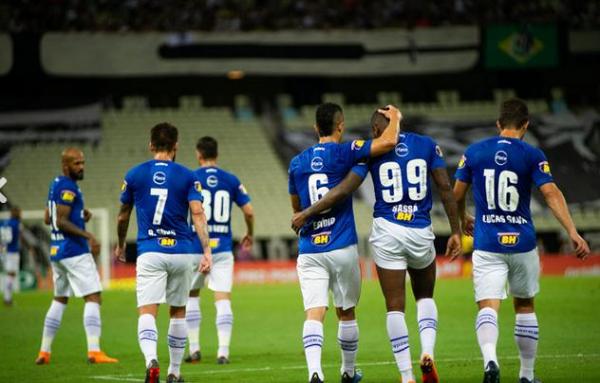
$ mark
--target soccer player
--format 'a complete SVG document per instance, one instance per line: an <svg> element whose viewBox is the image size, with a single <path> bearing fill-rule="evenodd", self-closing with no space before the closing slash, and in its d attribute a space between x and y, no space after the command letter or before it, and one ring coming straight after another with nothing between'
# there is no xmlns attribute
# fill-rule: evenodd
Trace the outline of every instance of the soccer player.
<svg viewBox="0 0 600 383"><path fill-rule="evenodd" d="M542 151L522 141L529 125L529 113L525 103L518 99L509 99L502 103L496 125L499 131L499 136L486 139L468 147L458 166L454 191L464 232L471 235L474 231L473 273L475 296L479 309L476 321L476 333L484 361L484 382L494 383L500 381L500 371L496 351L496 345L499 332L497 319L501 300L506 298L505 286L507 282L512 296L516 313L514 333L516 343L519 350L521 365L519 374L521 383L539 382L533 373L539 335L537 318L534 309L534 298L539 290L540 263L536 243L536 235L530 211L531 183L535 184L555 216L568 233L578 257L584 259L590 252L588 244L577 232L562 193L554 182L547 159ZM465 197L472 183L476 217L468 216L465 209Z"/></svg>
<svg viewBox="0 0 600 383"><path fill-rule="evenodd" d="M404 382L414 381L411 362L407 328L405 320L405 278L407 269L411 279L412 290L417 304L417 314L421 343L421 354L420 363L424 383L432 383L440 381L434 363L434 349L437 327L437 309L433 297L436 274L434 239L430 216L432 201L430 179L431 175L439 192L448 217L452 233L447 244L446 255L450 255L453 259L461 254L459 219L441 149L431 138L411 133L400 133L396 150L369 160L369 170L373 179L375 198L373 227L370 238L379 279L386 302L387 314L387 330L396 362ZM322 199L294 216L292 223L295 230L300 229L308 219L350 198L352 194L362 183L364 177L351 171L339 185L329 191ZM371 122L374 137L381 137L389 121L381 114L376 112L372 115Z"/></svg>
<svg viewBox="0 0 600 383"><path fill-rule="evenodd" d="M231 173L217 167L218 143L213 137L203 137L198 140L196 147L196 154L200 167L195 173L202 186L203 203L208 224L213 263L210 273L206 274L196 272L193 279L186 310L186 319L188 327L189 347L190 354L185 361L189 363L194 363L201 360L199 333L201 318L199 296L200 290L204 285L205 279L208 280L208 288L214 291L216 311L216 324L219 344L217 356L217 364L229 364L229 350L233 321L233 315L231 307L231 292L233 280L233 267L234 259L232 251L231 216L233 201L241 209L244 215L247 231L241 242L241 247L251 247L253 239L254 217L253 208L246 190L237 177ZM201 255L202 249L200 242L195 238L194 242L195 252Z"/></svg>
<svg viewBox="0 0 600 383"><path fill-rule="evenodd" d="M13 302L13 293L15 281L19 271L20 255L21 211L19 207L13 206L10 211L10 218L4 222L0 228L3 245L5 246L4 263L4 269L6 273L5 277L4 292L4 296L3 298L5 306L12 306Z"/></svg>
<svg viewBox="0 0 600 383"><path fill-rule="evenodd" d="M136 207L138 230L137 246L136 285L139 317L138 324L138 337L140 348L145 357L146 373L146 383L158 383L160 372L157 353L157 334L156 320L159 304L166 303L170 306L170 323L168 331L168 340L170 360L167 382L182 382L180 367L183 357L187 335L185 308L191 282L194 260L193 233L187 221L189 211L204 251L203 257L199 265L199 271L208 272L211 265L211 252L202 202L201 185L191 170L174 162L178 146L178 129L167 123L160 123L151 129L150 149L154 155L153 159L135 166L127 172L122 188L120 210L117 223L118 239L115 255L120 261L125 261L125 242L132 208Z"/></svg>
<svg viewBox="0 0 600 383"><path fill-rule="evenodd" d="M328 304L328 289L333 290L334 304L339 321L338 339L342 352L341 382L359 382L363 376L355 370L355 362L358 346L358 327L355 316L355 308L360 295L360 272L358 260L357 238L352 207L352 199L348 200L323 214L299 233L299 253L297 268L306 316L303 329L303 340L310 382L317 383L324 380L321 364L321 352L323 341L323 323ZM292 159L289 168L289 189L293 211L298 212L322 198L331 188L336 186L350 171L361 174L367 171L365 163L356 165L370 156L381 155L393 149L397 142L401 113L391 105L379 111L390 119L390 124L381 136L369 141L358 140L340 144L344 130L344 116L340 106L327 102L317 108L315 129L319 137L319 143L304 151Z"/></svg>
<svg viewBox="0 0 600 383"><path fill-rule="evenodd" d="M47 206L45 210L45 223L51 226L51 246L50 250L54 289L54 299L45 317L41 349L35 362L39 365L49 364L53 339L60 326L63 314L70 296L83 297L85 303L83 316L88 348L88 363L114 363L118 360L108 357L100 348L101 324L100 308L102 287L94 259L99 254L100 246L93 234L85 230L85 224L93 215L84 207L83 196L76 182L83 180L85 161L83 152L75 148L67 148L62 153L62 167L63 175L54 178L50 185Z"/></svg>

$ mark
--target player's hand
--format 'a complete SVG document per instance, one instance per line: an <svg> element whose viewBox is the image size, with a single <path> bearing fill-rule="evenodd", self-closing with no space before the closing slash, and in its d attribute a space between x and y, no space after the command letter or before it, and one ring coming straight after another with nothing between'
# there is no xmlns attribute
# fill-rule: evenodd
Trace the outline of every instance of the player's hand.
<svg viewBox="0 0 600 383"><path fill-rule="evenodd" d="M114 256L117 260L118 261L124 263L126 262L125 251L125 246L121 247L118 245L117 245L114 250Z"/></svg>
<svg viewBox="0 0 600 383"><path fill-rule="evenodd" d="M204 249L204 253L198 267L198 271L205 274L209 272L212 266L212 254L209 248L208 251Z"/></svg>
<svg viewBox="0 0 600 383"><path fill-rule="evenodd" d="M451 262L455 260L458 257L462 255L462 247L461 238L459 234L453 234L449 237L445 254L446 257L450 257Z"/></svg>
<svg viewBox="0 0 600 383"><path fill-rule="evenodd" d="M304 212L296 212L298 213L294 213L292 218L291 225L292 228L298 236L300 233L301 228L305 225L307 218Z"/></svg>
<svg viewBox="0 0 600 383"><path fill-rule="evenodd" d="M93 214L88 209L84 209L83 214L84 212L84 216L83 217L85 222L87 223L92 218Z"/></svg>
<svg viewBox="0 0 600 383"><path fill-rule="evenodd" d="M395 121L400 122L403 118L401 113L400 110L393 105L390 104L385 107L385 109L378 109L378 112L382 114L391 121Z"/></svg>
<svg viewBox="0 0 600 383"><path fill-rule="evenodd" d="M475 220L473 216L469 215L465 215L465 216L461 221L462 230L465 235L473 237L474 233L474 228Z"/></svg>
<svg viewBox="0 0 600 383"><path fill-rule="evenodd" d="M588 244L577 232L573 232L570 236L573 246L575 250L575 253L577 257L583 260L584 259L590 254L590 249Z"/></svg>
<svg viewBox="0 0 600 383"><path fill-rule="evenodd" d="M241 239L240 244L240 246L245 249L247 250L251 249L251 248L253 244L253 238L251 235L247 234Z"/></svg>
<svg viewBox="0 0 600 383"><path fill-rule="evenodd" d="M91 236L88 240L92 255L96 258L99 255L100 251L100 244L94 236Z"/></svg>

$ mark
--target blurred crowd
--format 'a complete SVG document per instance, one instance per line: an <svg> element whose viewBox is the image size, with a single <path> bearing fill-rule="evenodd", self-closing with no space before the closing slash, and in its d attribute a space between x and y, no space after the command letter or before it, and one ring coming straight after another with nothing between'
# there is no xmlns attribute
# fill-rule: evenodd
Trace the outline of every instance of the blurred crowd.
<svg viewBox="0 0 600 383"><path fill-rule="evenodd" d="M303 29L367 29L393 27L411 28L444 25L481 24L515 22L558 22L576 29L590 29L600 27L600 0L509 0L312 0L49 0L8 0L0 2L0 30L12 32L79 31L175 31L194 30L217 31Z"/></svg>

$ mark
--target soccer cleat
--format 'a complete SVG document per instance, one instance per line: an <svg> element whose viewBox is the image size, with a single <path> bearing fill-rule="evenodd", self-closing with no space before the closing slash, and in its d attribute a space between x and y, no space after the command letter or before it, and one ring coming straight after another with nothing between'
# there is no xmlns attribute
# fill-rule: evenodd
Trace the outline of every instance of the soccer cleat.
<svg viewBox="0 0 600 383"><path fill-rule="evenodd" d="M36 357L35 363L36 365L40 365L49 364L50 362L50 352L48 352L40 351L37 358Z"/></svg>
<svg viewBox="0 0 600 383"><path fill-rule="evenodd" d="M320 379L317 372L313 373L313 374L309 383L323 383L323 380Z"/></svg>
<svg viewBox="0 0 600 383"><path fill-rule="evenodd" d="M146 370L145 383L159 383L160 367L159 369L158 361L154 359L152 359Z"/></svg>
<svg viewBox="0 0 600 383"><path fill-rule="evenodd" d="M201 352L199 351L197 351L187 356L184 360L186 363L190 363L194 364L200 362L201 360Z"/></svg>
<svg viewBox="0 0 600 383"><path fill-rule="evenodd" d="M228 358L224 356L219 356L217 360L217 364L222 365L231 363L230 362Z"/></svg>
<svg viewBox="0 0 600 383"><path fill-rule="evenodd" d="M493 361L488 362L488 363L484 373L483 383L500 383L500 372L499 368L495 362Z"/></svg>
<svg viewBox="0 0 600 383"><path fill-rule="evenodd" d="M354 374L351 378L348 374L349 373L344 372L341 378L341 383L357 383L361 381L363 376L361 370L356 370L355 368Z"/></svg>
<svg viewBox="0 0 600 383"><path fill-rule="evenodd" d="M88 363L93 364L113 363L117 363L118 359L107 356L103 351L91 351L89 352L88 353Z"/></svg>
<svg viewBox="0 0 600 383"><path fill-rule="evenodd" d="M421 359L420 363L420 367L422 372L422 383L439 383L439 378L435 364L432 357L428 354L424 354Z"/></svg>
<svg viewBox="0 0 600 383"><path fill-rule="evenodd" d="M535 376L533 380L528 380L527 378L523 377L521 377L519 381L519 383L543 383L537 378Z"/></svg>
<svg viewBox="0 0 600 383"><path fill-rule="evenodd" d="M180 376L178 377L173 374L169 374L167 378L167 383L171 383L184 382L184 379Z"/></svg>

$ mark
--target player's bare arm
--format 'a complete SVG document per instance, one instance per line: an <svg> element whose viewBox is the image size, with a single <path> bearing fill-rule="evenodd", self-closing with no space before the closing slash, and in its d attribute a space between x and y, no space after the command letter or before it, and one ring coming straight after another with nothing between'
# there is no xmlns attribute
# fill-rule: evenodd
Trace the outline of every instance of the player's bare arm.
<svg viewBox="0 0 600 383"><path fill-rule="evenodd" d="M49 213L49 209L47 208L45 208L44 215L44 222L46 225L50 225L51 223L50 215Z"/></svg>
<svg viewBox="0 0 600 383"><path fill-rule="evenodd" d="M456 180L453 191L454 196L457 206L458 214L461 224L463 233L470 236L473 236L474 224L474 218L466 212L466 197L470 184L464 182L459 180Z"/></svg>
<svg viewBox="0 0 600 383"><path fill-rule="evenodd" d="M302 210L301 207L300 199L298 195L294 194L295 195L290 195L292 209L293 211L293 213L297 213L301 211Z"/></svg>
<svg viewBox="0 0 600 383"><path fill-rule="evenodd" d="M460 234L460 227L458 215L458 208L452 191L448 174L446 168L437 168L432 171L432 176L440 195L451 229L451 234L448 240L445 255L446 256L453 260L462 254L462 248Z"/></svg>
<svg viewBox="0 0 600 383"><path fill-rule="evenodd" d="M575 253L578 258L585 259L590 253L590 249L587 243L577 232L576 228L569 211L564 195L554 182L550 182L540 186L540 191L544 197L547 204L556 218L567 232L572 242L575 249Z"/></svg>
<svg viewBox="0 0 600 383"><path fill-rule="evenodd" d="M402 114L394 105L389 105L384 109L378 109L378 112L384 115L389 121L388 125L382 134L378 137L373 139L371 146L371 150L370 155L373 157L379 156L393 150L397 143L400 130L400 123L402 119Z"/></svg>
<svg viewBox="0 0 600 383"><path fill-rule="evenodd" d="M326 210L329 209L352 195L353 192L359 188L363 180L361 177L352 171L350 171L339 185L330 190L319 200L312 205L300 212L294 213L292 220L292 227L297 234L309 218Z"/></svg>
<svg viewBox="0 0 600 383"><path fill-rule="evenodd" d="M254 223L254 212L253 207L251 203L247 203L241 207L243 213L246 226L246 232L245 236L241 239L241 246L245 248L249 248L253 245Z"/></svg>
<svg viewBox="0 0 600 383"><path fill-rule="evenodd" d="M72 208L67 205L58 204L57 207L57 222L56 222L58 229L67 234L82 237L88 240L90 244L92 255L97 256L100 250L100 245L96 238L91 233L81 229L74 224L69 220L69 216L71 212Z"/></svg>
<svg viewBox="0 0 600 383"><path fill-rule="evenodd" d="M212 252L210 246L210 240L209 238L207 220L202 203L198 201L190 201L189 204L191 218L197 234L203 249L203 257L199 265L198 271L204 273L209 272L212 265Z"/></svg>
<svg viewBox="0 0 600 383"><path fill-rule="evenodd" d="M117 221L117 225L118 243L115 249L115 256L119 262L125 262L125 244L131 213L134 205L122 204L119 210Z"/></svg>
<svg viewBox="0 0 600 383"><path fill-rule="evenodd" d="M84 220L86 223L89 222L93 215L90 210L86 209L84 209Z"/></svg>

